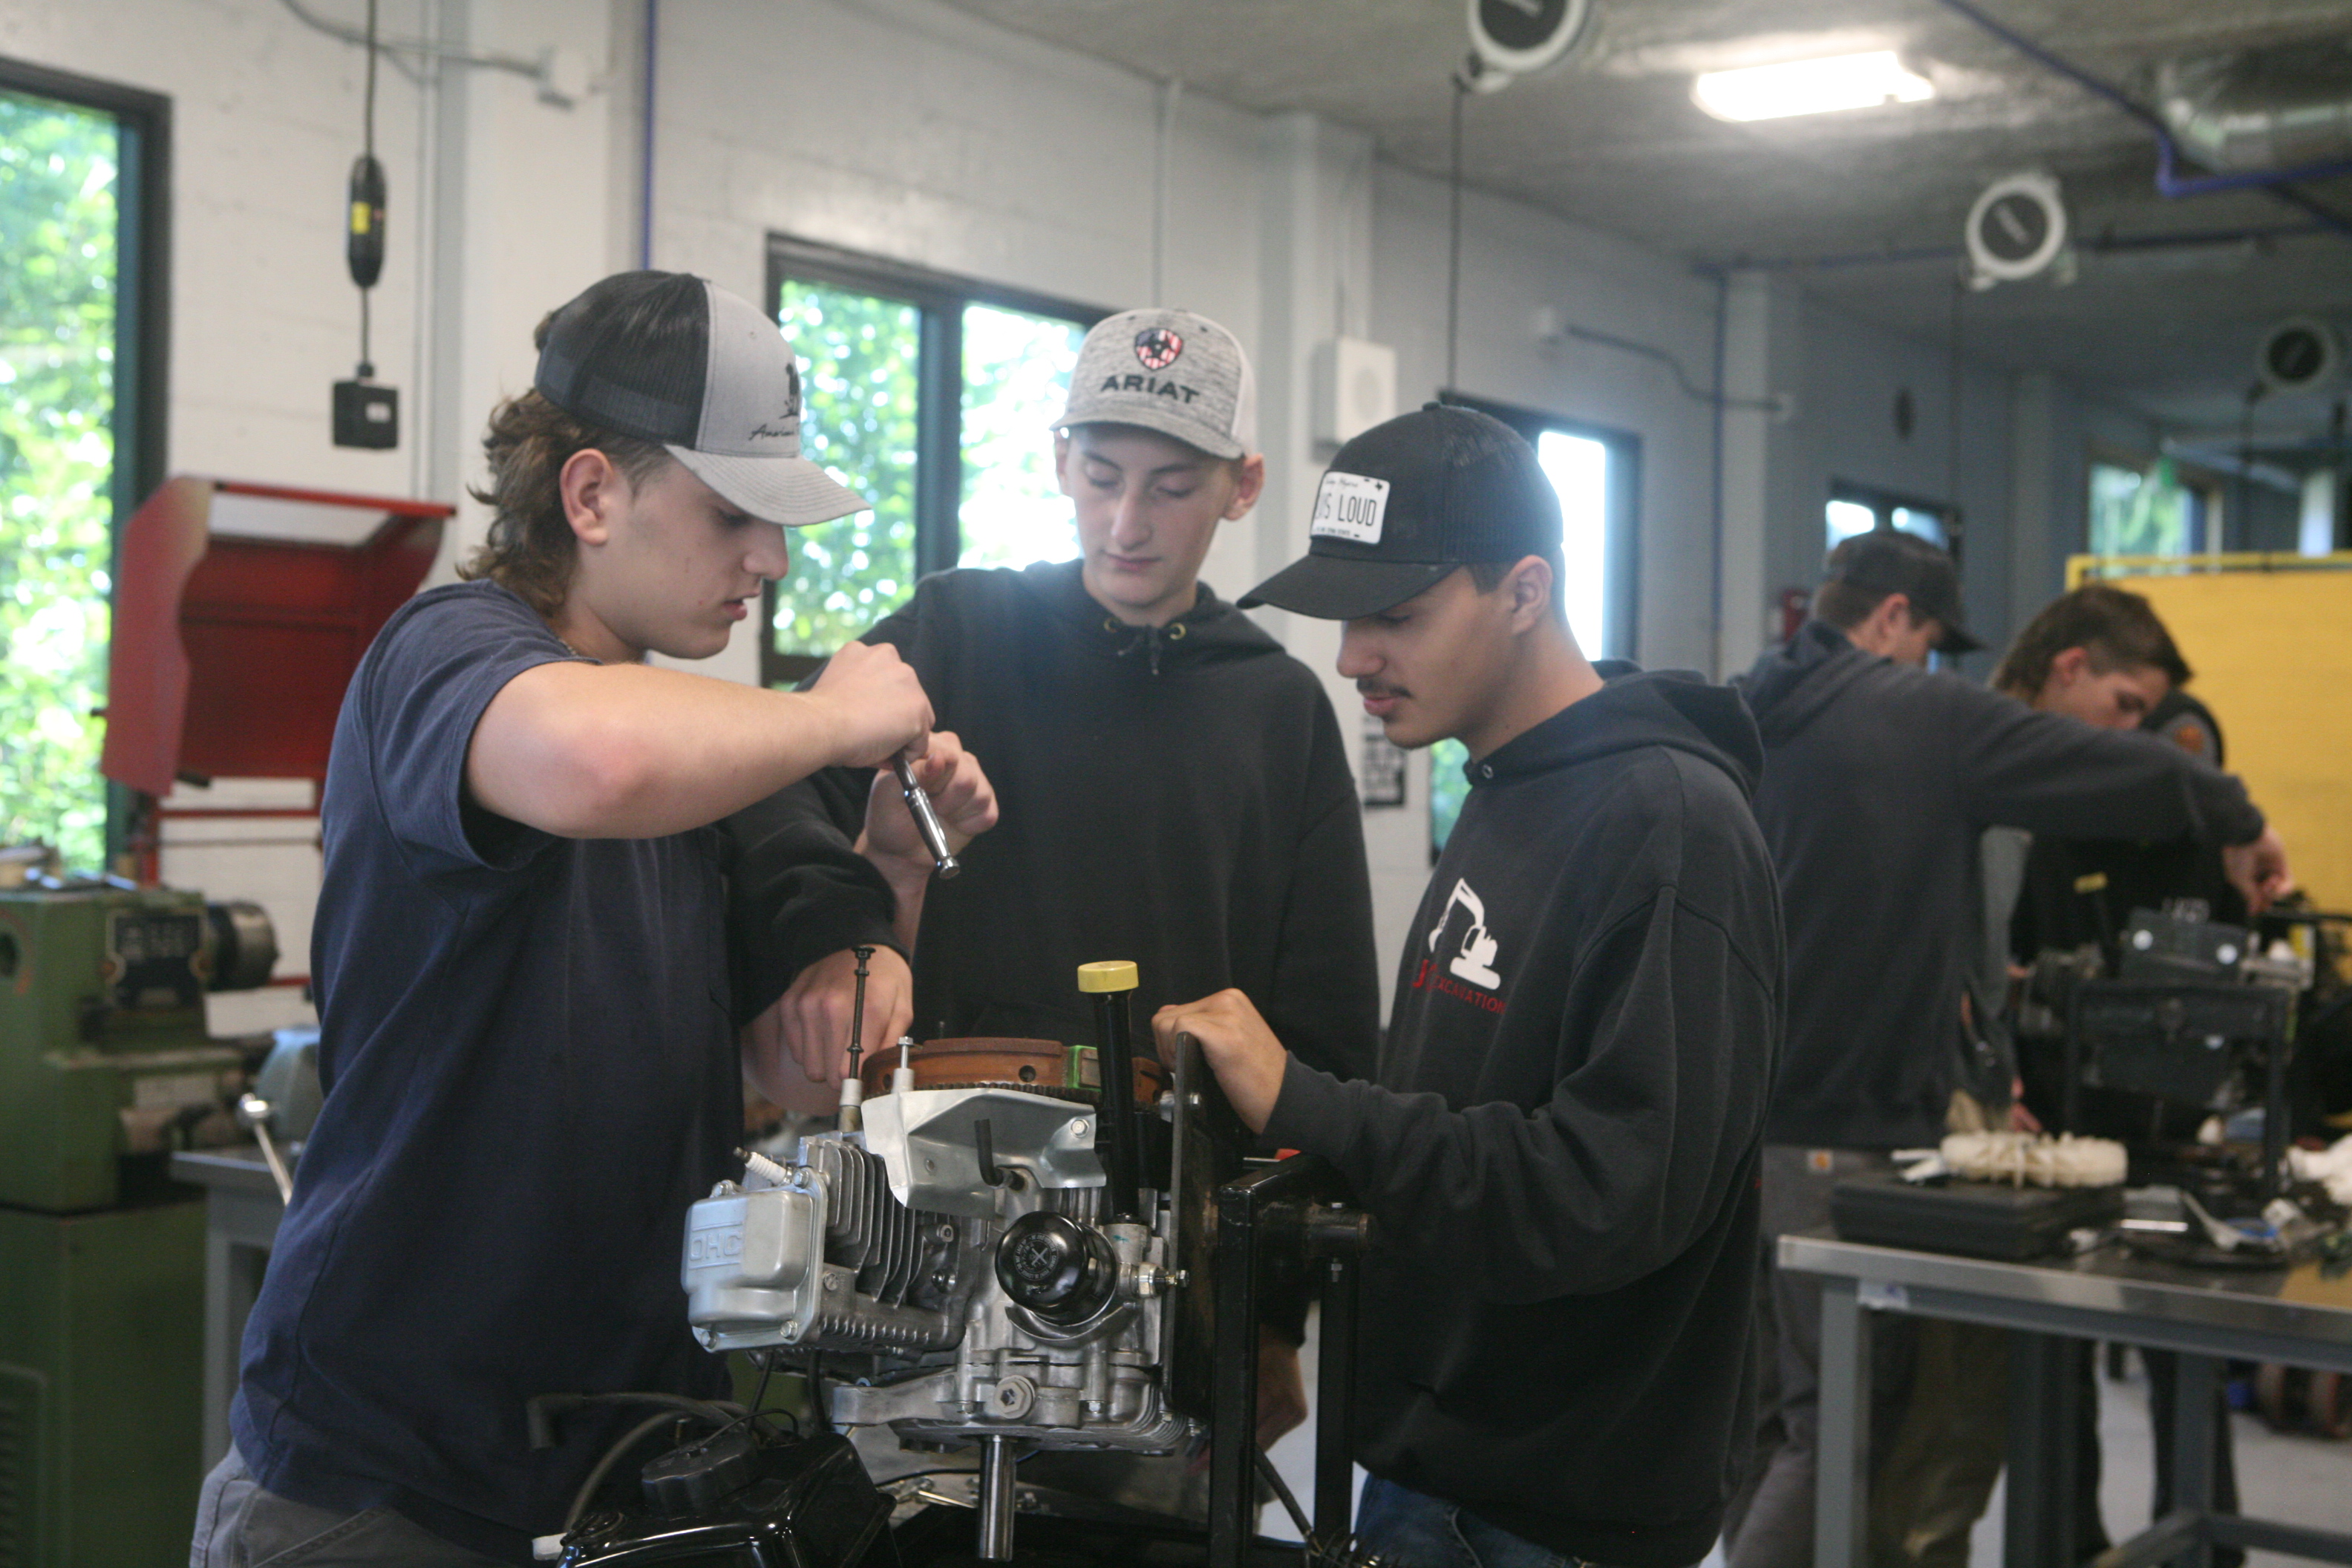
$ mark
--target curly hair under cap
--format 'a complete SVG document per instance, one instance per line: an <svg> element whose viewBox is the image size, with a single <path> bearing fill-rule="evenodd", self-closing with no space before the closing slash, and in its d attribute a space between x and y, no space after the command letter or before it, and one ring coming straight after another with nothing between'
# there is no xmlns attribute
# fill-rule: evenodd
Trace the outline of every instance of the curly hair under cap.
<svg viewBox="0 0 2352 1568"><path fill-rule="evenodd" d="M468 494L494 510L487 540L457 571L461 580L488 579L516 594L541 616L551 618L562 608L577 558L577 541L565 516L561 489L561 472L572 456L588 448L602 452L635 487L675 459L657 443L612 434L579 421L534 389L499 402L490 415L483 444L490 477L487 486L468 486ZM543 346L552 312L534 331L534 344Z"/></svg>
<svg viewBox="0 0 2352 1568"><path fill-rule="evenodd" d="M2013 640L1992 678L1994 688L2031 702L2047 684L2055 658L2071 647L2084 647L2095 670L2105 673L2126 668L2153 668L2162 671L2176 689L2189 682L2193 673L2146 597L2107 584L2093 583L2074 589L2045 606Z"/></svg>

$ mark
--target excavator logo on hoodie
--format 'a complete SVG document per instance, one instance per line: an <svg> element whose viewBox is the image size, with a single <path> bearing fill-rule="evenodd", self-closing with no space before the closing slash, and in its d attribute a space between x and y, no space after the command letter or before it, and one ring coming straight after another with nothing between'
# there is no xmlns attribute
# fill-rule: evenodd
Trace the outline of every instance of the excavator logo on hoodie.
<svg viewBox="0 0 2352 1568"><path fill-rule="evenodd" d="M1459 905L1470 921L1452 957L1444 963L1444 973L1432 979L1431 969L1436 959L1423 958L1412 984L1415 989L1430 986L1489 1011L1501 1012L1502 999L1491 994L1501 985L1501 977L1492 965L1498 954L1498 942L1488 930L1483 901L1465 879L1458 879L1448 900L1430 930L1427 945L1434 954L1454 924L1454 910ZM1465 981L1487 994L1475 994L1454 981Z"/></svg>

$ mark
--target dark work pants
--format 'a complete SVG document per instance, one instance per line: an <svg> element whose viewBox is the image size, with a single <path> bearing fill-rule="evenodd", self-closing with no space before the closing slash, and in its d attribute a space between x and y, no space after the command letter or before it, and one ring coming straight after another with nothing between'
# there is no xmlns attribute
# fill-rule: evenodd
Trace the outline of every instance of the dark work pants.
<svg viewBox="0 0 2352 1568"><path fill-rule="evenodd" d="M1778 1428L1726 1551L1730 1568L1810 1568L1813 1562L1819 1411L1821 1291L1817 1279L1783 1273L1774 1267L1769 1277L1776 1398L1762 1420ZM1767 1145L1762 1161L1762 1227L1768 1247L1781 1235L1827 1226L1831 1192L1839 1179L1892 1167L1886 1155L1866 1152ZM1871 1437L1873 1456L1885 1454L1908 1396L1918 1322L1899 1313L1874 1314L1871 1328L1873 1389Z"/></svg>

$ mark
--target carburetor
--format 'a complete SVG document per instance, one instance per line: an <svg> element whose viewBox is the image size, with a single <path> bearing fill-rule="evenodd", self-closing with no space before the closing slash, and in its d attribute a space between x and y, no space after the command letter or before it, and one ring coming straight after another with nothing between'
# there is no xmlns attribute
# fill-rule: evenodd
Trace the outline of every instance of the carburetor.
<svg viewBox="0 0 2352 1568"><path fill-rule="evenodd" d="M1143 1143L1181 1113L1159 1062L1135 1057L1127 1039L1133 963L1084 965L1079 982L1097 1001L1097 1049L1031 1040L944 1039L879 1053L845 1089L841 1130L805 1138L793 1163L751 1155L741 1182L725 1182L688 1212L683 1275L692 1331L711 1352L772 1348L870 1358L856 1377L835 1380L828 1415L836 1427L889 1426L901 1438L933 1446L983 1445L982 1548L992 1556L991 1496L1001 1504L1003 1548L1009 1552L1011 1468L1006 1447L1171 1452L1195 1434L1199 1422L1170 1406L1167 1372L1176 1329L1171 1292L1180 1289L1180 1138L1150 1150L1155 1185L1142 1185Z"/></svg>

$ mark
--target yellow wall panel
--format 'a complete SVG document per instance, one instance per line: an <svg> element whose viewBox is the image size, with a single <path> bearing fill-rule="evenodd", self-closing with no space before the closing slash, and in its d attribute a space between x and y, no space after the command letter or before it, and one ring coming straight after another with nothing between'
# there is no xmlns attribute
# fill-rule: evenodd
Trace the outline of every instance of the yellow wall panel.
<svg viewBox="0 0 2352 1568"><path fill-rule="evenodd" d="M2103 571L2097 575L2145 595L2168 627L2196 676L2189 689L2212 709L2223 731L2228 770L2240 775L2284 841L2298 881L2323 909L2352 908L2352 570L2246 571L2141 576Z"/></svg>

